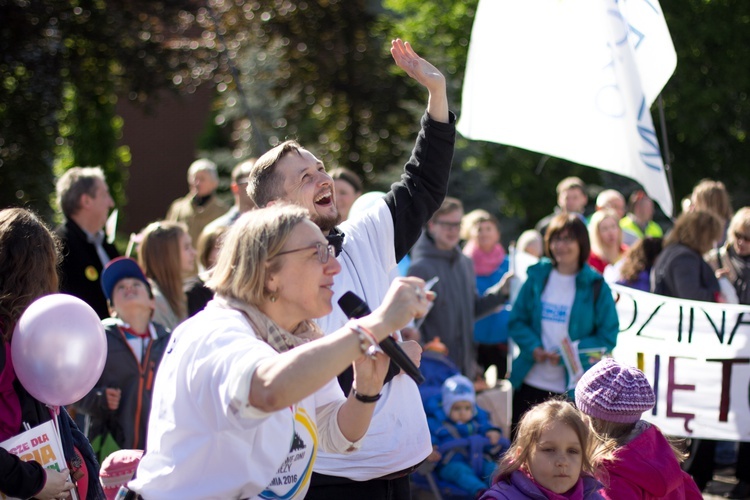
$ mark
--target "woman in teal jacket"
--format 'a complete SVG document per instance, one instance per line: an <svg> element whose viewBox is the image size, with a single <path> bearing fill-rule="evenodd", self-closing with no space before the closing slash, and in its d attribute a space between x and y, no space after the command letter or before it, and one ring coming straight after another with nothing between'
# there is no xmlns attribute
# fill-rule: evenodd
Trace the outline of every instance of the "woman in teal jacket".
<svg viewBox="0 0 750 500"><path fill-rule="evenodd" d="M528 269L528 276L513 306L508 325L509 335L521 351L513 362L510 380L514 388L513 411L513 428L529 407L556 395L564 395L570 390L567 372L560 356L560 344L566 336L578 347L581 362L585 371L600 358L597 354L611 351L615 347L619 326L619 321L610 289L600 274L586 264L591 248L585 224L574 214L560 214L552 220L545 235L545 252L548 257Z"/></svg>

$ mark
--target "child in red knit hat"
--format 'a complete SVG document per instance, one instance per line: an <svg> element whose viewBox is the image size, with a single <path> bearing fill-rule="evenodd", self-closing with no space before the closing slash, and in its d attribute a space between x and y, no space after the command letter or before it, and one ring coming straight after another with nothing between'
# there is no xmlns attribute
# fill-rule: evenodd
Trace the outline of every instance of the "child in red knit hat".
<svg viewBox="0 0 750 500"><path fill-rule="evenodd" d="M575 395L576 405L581 412L588 416L592 427L600 439L594 454L609 477L609 483L601 492L604 497L610 499L701 499L702 495L691 477L681 469L680 463L684 458L684 454L672 446L657 427L641 419L643 413L652 409L655 404L655 395L645 375L639 370L619 363L611 358L605 358L586 372L576 386Z"/></svg>

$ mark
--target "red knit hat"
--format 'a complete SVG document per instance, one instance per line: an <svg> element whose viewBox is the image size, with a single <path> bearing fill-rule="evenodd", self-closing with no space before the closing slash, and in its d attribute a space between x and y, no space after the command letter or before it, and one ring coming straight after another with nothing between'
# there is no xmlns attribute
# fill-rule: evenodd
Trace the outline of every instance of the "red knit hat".
<svg viewBox="0 0 750 500"><path fill-rule="evenodd" d="M99 477L105 496L109 500L114 500L121 486L126 485L134 476L144 451L132 449L123 449L112 453L104 459L101 465Z"/></svg>

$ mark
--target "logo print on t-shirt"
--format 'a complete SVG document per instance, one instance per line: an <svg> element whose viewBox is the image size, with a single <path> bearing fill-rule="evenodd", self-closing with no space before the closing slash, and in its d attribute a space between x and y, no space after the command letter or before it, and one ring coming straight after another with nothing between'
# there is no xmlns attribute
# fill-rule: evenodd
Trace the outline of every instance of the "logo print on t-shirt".
<svg viewBox="0 0 750 500"><path fill-rule="evenodd" d="M299 492L306 490L309 484L312 468L318 449L318 438L316 424L303 408L295 407L294 424L294 432L289 451L285 459L279 467L265 490L259 494L260 498L271 500L284 500L295 498Z"/></svg>
<svg viewBox="0 0 750 500"><path fill-rule="evenodd" d="M541 302L542 309L541 313L542 317L542 320L550 321L560 323L564 323L566 320L568 312L568 306L564 305L550 303L546 302Z"/></svg>

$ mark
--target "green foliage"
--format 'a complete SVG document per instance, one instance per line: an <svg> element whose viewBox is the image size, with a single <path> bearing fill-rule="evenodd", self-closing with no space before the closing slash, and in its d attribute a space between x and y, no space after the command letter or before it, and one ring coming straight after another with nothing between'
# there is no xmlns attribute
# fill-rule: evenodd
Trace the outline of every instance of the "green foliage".
<svg viewBox="0 0 750 500"><path fill-rule="evenodd" d="M750 143L747 136L750 119L750 103L747 98L750 85L747 63L750 59L750 3L731 0L662 0L662 5L678 56L677 70L663 92L667 127L674 171L674 181L677 201L688 194L701 178L708 177L723 181L731 192L735 209L750 204L750 178L748 174L750 162Z"/></svg>
<svg viewBox="0 0 750 500"><path fill-rule="evenodd" d="M746 173L750 158L747 137L748 108L747 89L750 85L750 76L745 69L750 56L750 3L728 0L662 0L661 4L678 54L677 70L663 92L677 204L703 176L723 180L731 191L736 207L750 204L750 179ZM619 189L626 195L638 186L632 180L562 160L515 148L476 141L458 140L451 192L464 199L468 209L479 206L493 210L505 217L520 218L522 227L530 227L555 206L555 184L566 175L578 175L593 187L591 196L599 186ZM466 42L470 35L477 0L457 2L449 0L422 2L418 0L385 0L385 5L397 13L396 31L410 33L410 38L427 58L436 62L442 57L450 59L438 67L447 68L454 99L459 99L468 49ZM487 196L469 182L455 181L477 170L483 172L481 179L490 184L496 196ZM654 112L654 124L659 128L658 114Z"/></svg>
<svg viewBox="0 0 750 500"><path fill-rule="evenodd" d="M225 88L219 87L221 95L216 122L233 139L234 157L238 159L261 154L270 146L289 138L295 138L318 155L328 167L345 166L363 175L371 185L374 174L402 164L418 129L416 113L423 112L426 100L425 89L414 87L402 71L396 71L388 50L390 38L376 28L377 7L366 1L287 2L259 0L240 8L231 2L217 2L215 12L228 49L226 54L238 68L239 82L231 78Z"/></svg>
<svg viewBox="0 0 750 500"><path fill-rule="evenodd" d="M541 218L551 212L556 203L555 186L560 179L569 175L580 175L586 182L599 183L600 175L598 171L537 153L501 145L465 139L458 137L449 193L463 200L467 210L483 208L496 213L515 236L518 230L533 225ZM416 0L385 0L385 5L399 16L394 28L397 33L406 33L422 55L437 65L448 78L451 108L460 114L460 101L471 30L478 0L459 2L451 0L440 0L433 2L423 2Z"/></svg>
<svg viewBox="0 0 750 500"><path fill-rule="evenodd" d="M190 93L200 81L211 77L215 68L211 41L191 47L182 34L198 23L200 6L189 0L135 0L117 3L94 0L10 0L0 3L0 206L28 205L49 219L52 212L49 203L54 187L53 164L58 172L75 165L102 165L114 196L120 205L124 200L125 168L130 160L128 148L117 145L122 129L122 120L115 115L116 96L121 95L147 106L160 89L178 89Z"/></svg>
<svg viewBox="0 0 750 500"><path fill-rule="evenodd" d="M117 3L92 0L10 0L0 3L0 206L29 204L48 216L54 164L60 170L76 165L104 165L114 194L121 202L130 152L117 146L123 123L115 116L115 95L149 106L162 88L191 93L200 82L212 79L220 95L200 146L228 171L238 160L258 155L277 142L293 137L314 150L329 167L346 166L364 175L369 188L383 189L395 178L411 148L419 117L425 109L425 91L394 65L388 51L391 38L402 37L447 75L451 108L460 114L460 98L471 30L478 0L325 0L311 1L271 0L194 2L190 0L135 0ZM678 68L663 93L676 196L679 201L702 176L723 180L731 190L736 207L750 203L750 179L747 175L748 76L745 66L750 57L750 3L733 0L661 0L678 55ZM631 180L526 150L458 138L450 191L463 199L468 209L484 207L526 228L551 211L555 203L555 183L567 175L578 175L594 186L618 188L627 194L635 185Z"/></svg>

